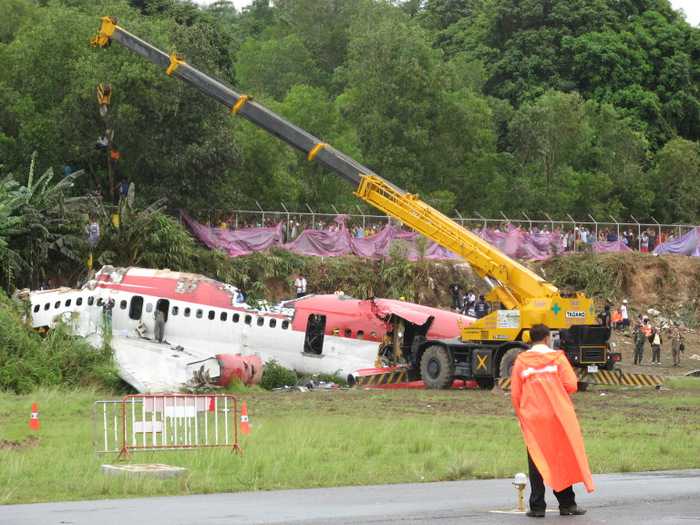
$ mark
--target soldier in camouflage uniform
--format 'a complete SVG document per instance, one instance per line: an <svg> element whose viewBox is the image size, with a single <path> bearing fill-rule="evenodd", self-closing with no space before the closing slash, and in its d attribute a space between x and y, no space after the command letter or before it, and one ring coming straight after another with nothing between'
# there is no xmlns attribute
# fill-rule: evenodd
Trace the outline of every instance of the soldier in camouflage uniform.
<svg viewBox="0 0 700 525"><path fill-rule="evenodd" d="M674 322L670 330L671 334L671 345L673 360L673 367L680 365L681 354L684 350L684 338L680 328L677 322Z"/></svg>

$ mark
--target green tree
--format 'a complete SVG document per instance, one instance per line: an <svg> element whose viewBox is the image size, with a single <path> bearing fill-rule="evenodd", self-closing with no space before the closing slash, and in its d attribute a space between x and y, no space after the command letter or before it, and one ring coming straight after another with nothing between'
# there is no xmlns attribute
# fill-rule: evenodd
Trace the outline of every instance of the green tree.
<svg viewBox="0 0 700 525"><path fill-rule="evenodd" d="M698 182L700 178L700 144L680 138L676 138L668 142L657 155L652 172L654 187L657 188L654 204L655 217L660 221L670 223L677 221L686 223L695 224L700 220L700 193L698 189Z"/></svg>

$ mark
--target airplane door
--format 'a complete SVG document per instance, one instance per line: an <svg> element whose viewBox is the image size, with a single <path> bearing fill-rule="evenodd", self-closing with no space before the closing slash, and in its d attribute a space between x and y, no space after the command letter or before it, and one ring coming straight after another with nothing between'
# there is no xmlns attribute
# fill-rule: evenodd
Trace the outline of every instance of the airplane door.
<svg viewBox="0 0 700 525"><path fill-rule="evenodd" d="M308 318L303 351L305 354L318 355L322 355L325 334L326 316L317 314L311 314Z"/></svg>

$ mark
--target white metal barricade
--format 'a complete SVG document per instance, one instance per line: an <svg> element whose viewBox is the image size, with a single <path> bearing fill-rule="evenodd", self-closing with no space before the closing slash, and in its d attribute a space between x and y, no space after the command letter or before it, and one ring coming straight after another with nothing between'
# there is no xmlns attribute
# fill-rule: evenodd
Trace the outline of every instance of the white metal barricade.
<svg viewBox="0 0 700 525"><path fill-rule="evenodd" d="M119 401L96 401L93 412L95 427L95 448L98 453L119 452L119 456L128 456L134 451L172 450L197 448L228 447L240 453L238 438L238 403L236 397L229 395L159 394L127 395Z"/></svg>

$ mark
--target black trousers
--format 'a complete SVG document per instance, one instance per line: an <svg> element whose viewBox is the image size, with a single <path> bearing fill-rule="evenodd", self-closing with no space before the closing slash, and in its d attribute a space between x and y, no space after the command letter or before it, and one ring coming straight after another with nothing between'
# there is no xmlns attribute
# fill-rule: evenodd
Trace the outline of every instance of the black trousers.
<svg viewBox="0 0 700 525"><path fill-rule="evenodd" d="M530 510L546 510L545 493L545 487L542 476L533 461L528 451L528 458L529 476L531 491L529 502ZM576 505L574 492L571 485L561 492L553 491L555 496L558 501L560 509L573 507Z"/></svg>

